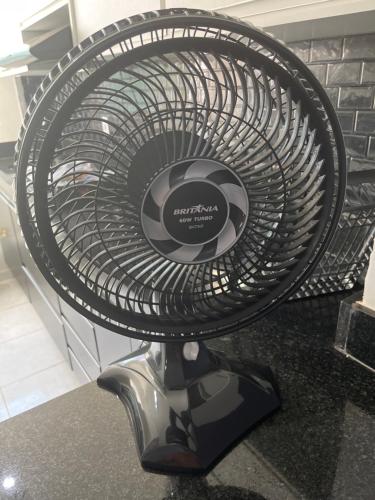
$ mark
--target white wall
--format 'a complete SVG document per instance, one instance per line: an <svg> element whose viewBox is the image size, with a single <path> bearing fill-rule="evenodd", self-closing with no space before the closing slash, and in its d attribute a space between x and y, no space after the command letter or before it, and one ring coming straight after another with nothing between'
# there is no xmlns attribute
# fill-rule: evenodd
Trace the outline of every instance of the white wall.
<svg viewBox="0 0 375 500"><path fill-rule="evenodd" d="M57 0L12 0L8 3L12 3L15 1L15 6L16 4L19 14L19 19L22 21L35 14L39 11L46 8L48 6L58 2L55 1ZM4 0L7 1L9 0Z"/></svg>
<svg viewBox="0 0 375 500"><path fill-rule="evenodd" d="M78 42L104 26L123 18L139 13L162 8L187 7L200 9L213 10L249 21L259 27L284 26L286 31L272 30L278 37L287 40L300 39L301 35L296 28L300 25L303 32L312 31L302 38L328 36L334 29L336 37L341 33L337 24L350 23L345 27L346 33L369 32L368 25L372 25L375 17L375 0L69 0L70 7L74 28L75 41ZM292 27L293 34L288 32L288 25ZM352 21L356 25L351 29ZM364 32L361 27L365 23ZM369 20L366 25L367 15Z"/></svg>
<svg viewBox="0 0 375 500"><path fill-rule="evenodd" d="M105 26L124 18L140 13L160 9L160 5L163 0L72 0L70 4L72 11L73 9L72 17L74 20L76 36L78 42Z"/></svg>
<svg viewBox="0 0 375 500"><path fill-rule="evenodd" d="M260 27L270 26L312 19L316 19L353 13L371 10L375 10L375 0L166 0L166 7L192 7L192 8L213 10L244 19L251 22Z"/></svg>
<svg viewBox="0 0 375 500"><path fill-rule="evenodd" d="M0 54L6 55L10 53L22 43L22 38L20 28L20 23L30 16L36 13L48 5L53 4L55 0L0 0Z"/></svg>
<svg viewBox="0 0 375 500"><path fill-rule="evenodd" d="M0 142L9 142L17 140L22 121L22 114L17 94L16 82L14 77L4 77L0 79Z"/></svg>

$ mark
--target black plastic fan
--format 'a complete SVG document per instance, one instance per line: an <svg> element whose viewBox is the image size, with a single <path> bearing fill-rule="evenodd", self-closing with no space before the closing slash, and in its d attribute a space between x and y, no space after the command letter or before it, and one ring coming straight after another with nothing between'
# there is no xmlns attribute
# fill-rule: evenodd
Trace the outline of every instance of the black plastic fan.
<svg viewBox="0 0 375 500"><path fill-rule="evenodd" d="M47 280L68 303L90 319L118 333L149 341L168 342L163 346L148 343L136 356L117 364L100 377L99 384L119 394L130 410L144 467L166 471L204 470L241 433L278 406L279 400L269 372L256 368L246 372L196 341L236 331L270 311L298 289L317 264L331 238L341 210L345 185L345 158L341 131L327 96L307 67L282 44L248 24L210 12L174 9L134 16L109 26L91 36L65 56L43 82L28 111L19 144L17 186L17 199L21 224L30 251Z"/></svg>

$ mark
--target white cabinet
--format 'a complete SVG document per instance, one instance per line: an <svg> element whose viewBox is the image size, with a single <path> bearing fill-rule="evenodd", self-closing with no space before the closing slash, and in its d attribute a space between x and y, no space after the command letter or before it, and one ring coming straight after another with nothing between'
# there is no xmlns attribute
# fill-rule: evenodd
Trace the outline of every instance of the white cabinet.
<svg viewBox="0 0 375 500"><path fill-rule="evenodd" d="M102 370L110 364L126 356L132 352L131 338L110 331L96 324L95 329Z"/></svg>

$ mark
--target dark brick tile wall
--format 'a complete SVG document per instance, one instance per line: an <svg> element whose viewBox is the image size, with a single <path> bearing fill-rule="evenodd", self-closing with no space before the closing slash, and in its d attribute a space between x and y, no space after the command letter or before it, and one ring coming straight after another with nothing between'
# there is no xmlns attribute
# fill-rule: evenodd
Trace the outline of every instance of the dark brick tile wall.
<svg viewBox="0 0 375 500"><path fill-rule="evenodd" d="M375 62L364 62L363 71L363 77L362 81L368 83L366 82L371 82L375 83Z"/></svg>
<svg viewBox="0 0 375 500"><path fill-rule="evenodd" d="M346 143L346 150L348 155L353 156L362 157L366 156L367 144L367 136L351 135L346 135L345 141Z"/></svg>
<svg viewBox="0 0 375 500"><path fill-rule="evenodd" d="M339 92L339 88L325 88L326 92L335 108L337 108L338 98Z"/></svg>
<svg viewBox="0 0 375 500"><path fill-rule="evenodd" d="M345 59L356 59L371 58L375 58L375 33L371 33L373 34L363 35L351 36L344 39L344 48L343 55Z"/></svg>
<svg viewBox="0 0 375 500"><path fill-rule="evenodd" d="M308 62L310 59L312 42L309 40L305 41L301 41L293 44L290 44L290 48L292 48L292 49L299 58L305 62Z"/></svg>
<svg viewBox="0 0 375 500"><path fill-rule="evenodd" d="M355 84L359 81L361 69L361 62L346 62L342 63L330 64L328 66L328 77L326 82L327 86L339 84L348 84L353 83ZM315 68L317 65L311 65L310 68ZM323 79L319 81L324 81Z"/></svg>
<svg viewBox="0 0 375 500"><path fill-rule="evenodd" d="M357 117L356 130L359 132L366 132L370 133L372 132L375 136L374 131L375 133L375 111L363 111L357 113Z"/></svg>
<svg viewBox="0 0 375 500"><path fill-rule="evenodd" d="M354 130L354 126L355 112L353 111L338 111L337 113L340 123L343 132L351 132Z"/></svg>
<svg viewBox="0 0 375 500"><path fill-rule="evenodd" d="M375 158L375 137L370 137L369 144L369 157L374 158Z"/></svg>
<svg viewBox="0 0 375 500"><path fill-rule="evenodd" d="M356 110L361 109L369 109L372 107L373 95L373 87L341 87L339 94L339 108L348 108Z"/></svg>
<svg viewBox="0 0 375 500"><path fill-rule="evenodd" d="M289 44L290 48L305 62L324 87L337 112L344 136L348 158L349 170L375 169L375 33L370 34L317 40L306 40Z"/></svg>
<svg viewBox="0 0 375 500"><path fill-rule="evenodd" d="M313 40L311 47L311 61L320 61L337 60L341 59L342 52L343 40L341 39L326 39L322 40Z"/></svg>
<svg viewBox="0 0 375 500"><path fill-rule="evenodd" d="M315 64L310 67L311 70L319 81L324 81L326 78L327 66L323 64Z"/></svg>

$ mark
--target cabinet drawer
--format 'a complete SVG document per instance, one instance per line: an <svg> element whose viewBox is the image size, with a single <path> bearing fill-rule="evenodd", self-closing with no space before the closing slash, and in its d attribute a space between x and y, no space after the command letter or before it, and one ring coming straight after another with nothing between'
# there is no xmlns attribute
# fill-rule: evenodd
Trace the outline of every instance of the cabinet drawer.
<svg viewBox="0 0 375 500"><path fill-rule="evenodd" d="M85 384L91 381L88 375L83 368L70 348L68 348L68 350L70 361L72 368L78 379L81 384Z"/></svg>
<svg viewBox="0 0 375 500"><path fill-rule="evenodd" d="M91 323L83 316L61 299L60 300L60 305L61 311L63 315L76 334L81 340L86 347L94 358L99 362L99 358L95 335L94 329Z"/></svg>
<svg viewBox="0 0 375 500"><path fill-rule="evenodd" d="M22 262L20 250L21 245L24 245L24 240L22 232L18 222L17 216L15 211L10 210L13 228L14 228L14 232L17 243L17 257L18 263L17 267L13 271L14 275L21 286L28 293L27 281L25 275L22 270Z"/></svg>
<svg viewBox="0 0 375 500"><path fill-rule="evenodd" d="M64 317L63 320L68 346L75 356L91 380L96 379L100 373L100 369L98 364L75 332L66 320Z"/></svg>
<svg viewBox="0 0 375 500"><path fill-rule="evenodd" d="M20 244L20 249L21 259L24 266L29 272L33 279L48 301L55 311L57 315L60 315L60 311L59 300L57 294L49 284L40 271L32 258L26 245L24 239Z"/></svg>
<svg viewBox="0 0 375 500"><path fill-rule="evenodd" d="M36 311L45 325L47 330L66 359L69 359L68 355L67 346L64 329L62 322L45 297L42 290L38 286L33 277L25 267L21 267L28 283L28 288L31 302Z"/></svg>
<svg viewBox="0 0 375 500"><path fill-rule="evenodd" d="M12 273L15 276L20 273L21 267L21 262L18 248L17 237L13 219L15 218L15 214L6 201L6 199L0 191L0 244L2 257L0 261L0 269L1 279L6 279L11 278ZM6 265L2 265L5 260Z"/></svg>
<svg viewBox="0 0 375 500"><path fill-rule="evenodd" d="M98 344L99 355L102 369L103 369L110 364L131 353L131 345L130 338L123 336L108 330L100 326L95 325L96 336Z"/></svg>

